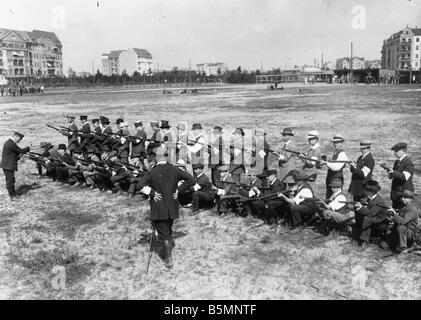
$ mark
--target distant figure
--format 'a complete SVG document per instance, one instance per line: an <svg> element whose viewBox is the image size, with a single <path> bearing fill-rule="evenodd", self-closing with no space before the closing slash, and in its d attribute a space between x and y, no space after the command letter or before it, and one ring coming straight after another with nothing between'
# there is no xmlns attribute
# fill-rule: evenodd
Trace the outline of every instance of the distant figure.
<svg viewBox="0 0 421 320"><path fill-rule="evenodd" d="M5 95L4 94L4 89L5 88L1 87L0 92L1 92L1 96Z"/></svg>

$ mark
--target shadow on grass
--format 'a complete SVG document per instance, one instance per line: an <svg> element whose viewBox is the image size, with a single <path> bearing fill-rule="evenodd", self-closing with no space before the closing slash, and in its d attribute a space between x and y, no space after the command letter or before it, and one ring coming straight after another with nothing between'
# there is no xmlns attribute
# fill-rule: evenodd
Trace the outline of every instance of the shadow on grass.
<svg viewBox="0 0 421 320"><path fill-rule="evenodd" d="M30 185L23 185L19 186L16 190L17 195L21 196L32 190L38 189L43 187L42 186L35 182Z"/></svg>

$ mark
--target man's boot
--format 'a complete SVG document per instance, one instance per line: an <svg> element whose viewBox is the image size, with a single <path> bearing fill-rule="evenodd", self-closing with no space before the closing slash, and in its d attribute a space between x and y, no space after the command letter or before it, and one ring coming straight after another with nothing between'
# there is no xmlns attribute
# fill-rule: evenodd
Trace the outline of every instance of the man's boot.
<svg viewBox="0 0 421 320"><path fill-rule="evenodd" d="M172 269L173 267L172 255L171 248L171 243L169 240L165 240L163 241L164 257L164 264L167 269Z"/></svg>
<svg viewBox="0 0 421 320"><path fill-rule="evenodd" d="M115 183L114 186L117 191L118 196L119 195L123 195L124 192L119 183Z"/></svg>
<svg viewBox="0 0 421 320"><path fill-rule="evenodd" d="M16 198L17 194L16 193L15 188L14 186L11 186L7 187L8 192L10 197L11 200L12 198L12 200Z"/></svg>

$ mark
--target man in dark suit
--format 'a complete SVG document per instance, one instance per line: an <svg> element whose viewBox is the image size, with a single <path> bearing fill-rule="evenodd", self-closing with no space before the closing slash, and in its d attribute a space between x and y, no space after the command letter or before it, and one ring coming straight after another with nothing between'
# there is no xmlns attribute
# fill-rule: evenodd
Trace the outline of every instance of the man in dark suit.
<svg viewBox="0 0 421 320"><path fill-rule="evenodd" d="M360 201L364 194L364 190L363 186L371 179L375 161L370 151L371 147L371 142L367 141L360 141L360 150L362 154L358 159L356 164L354 161L350 165L350 170L352 174L351 181L348 192L353 195L353 201Z"/></svg>
<svg viewBox="0 0 421 320"><path fill-rule="evenodd" d="M204 172L204 165L199 163L200 164L194 164L192 165L196 182L196 183L193 187L194 191L192 196L193 196L192 202L193 206L193 212L198 212L200 208L210 208L214 206L215 193L212 188L212 184L209 179Z"/></svg>
<svg viewBox="0 0 421 320"><path fill-rule="evenodd" d="M80 148L83 150L81 151L85 151L89 144L92 138L92 136L90 133L91 129L88 120L87 122L88 117L84 115L81 115L80 118L80 122L81 120L82 127L79 133L80 139Z"/></svg>
<svg viewBox="0 0 421 320"><path fill-rule="evenodd" d="M281 199L275 197L262 200L258 200L253 202L253 209L258 216L264 217L267 223L273 223L276 218L279 217L281 209L283 209L285 205L285 201ZM257 193L257 197L265 196L270 195L275 195L278 193L285 191L285 186L277 177L278 172L275 168L267 171L268 189L262 192L256 188L252 190Z"/></svg>
<svg viewBox="0 0 421 320"><path fill-rule="evenodd" d="M414 166L413 160L406 154L407 148L407 144L402 142L395 145L390 149L394 151L394 154L397 159L394 164L393 170L388 170L389 177L392 181L391 192L391 196L392 204L393 208L398 209L402 208L403 205L399 198L398 194L402 193L404 189L414 192L413 180Z"/></svg>
<svg viewBox="0 0 421 320"><path fill-rule="evenodd" d="M21 149L17 144L23 139L24 135L18 132L14 132L13 136L5 142L2 152L2 159L0 165L5 175L6 183L6 187L8 191L9 195L12 201L17 196L15 188L15 179L14 172L18 170L18 162L20 155L29 152L31 145L25 148Z"/></svg>
<svg viewBox="0 0 421 320"><path fill-rule="evenodd" d="M357 233L360 245L364 250L368 245L370 236L373 232L377 232L380 236L384 236L389 226L388 220L387 219L389 215L386 211L385 206L385 199L378 193L381 189L378 182L374 180L368 180L364 187L365 193L367 197L367 204L363 205L358 202L355 206L355 222L354 229Z"/></svg>
<svg viewBox="0 0 421 320"><path fill-rule="evenodd" d="M138 121L134 123L134 125L136 129L134 136L140 138L138 139L131 139L131 156L134 157L138 157L142 163L142 168L144 165L145 161L147 158L145 144L145 140L143 140L147 138L147 135L143 128L143 124L142 121Z"/></svg>
<svg viewBox="0 0 421 320"><path fill-rule="evenodd" d="M171 251L174 244L172 237L172 229L173 221L179 217L179 205L177 192L178 182L184 180L191 184L195 183L194 179L189 173L167 163L166 159L167 155L166 151L162 148L157 148L156 155L157 165L146 174L143 183L142 193L150 196L150 217L153 227L158 231L158 239L162 241L163 245L162 255L165 265L168 269L173 268Z"/></svg>
<svg viewBox="0 0 421 320"><path fill-rule="evenodd" d="M211 179L214 186L220 179L218 168L223 165L223 150L224 152L223 146L222 127L218 126L215 126L213 132L211 145L208 146L209 160L209 167L211 170Z"/></svg>
<svg viewBox="0 0 421 320"><path fill-rule="evenodd" d="M59 160L61 160L61 164L58 164L55 169L56 177L58 181L63 182L68 182L69 174L69 166L71 167L76 165L76 163L70 154L66 152L66 145L64 144L59 144L58 149L58 151L60 155Z"/></svg>

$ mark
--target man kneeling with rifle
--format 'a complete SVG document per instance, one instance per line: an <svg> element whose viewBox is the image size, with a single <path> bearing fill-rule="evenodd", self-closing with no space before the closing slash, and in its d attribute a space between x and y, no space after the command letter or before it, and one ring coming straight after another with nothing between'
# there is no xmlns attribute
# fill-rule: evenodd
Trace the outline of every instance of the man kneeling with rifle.
<svg viewBox="0 0 421 320"><path fill-rule="evenodd" d="M311 204L306 203L304 199L309 199L314 198L314 193L311 187L307 181L307 176L305 170L297 170L293 176L295 183L294 187L292 188L293 194L292 198L288 197L283 193L279 193L278 196L286 202L289 206L286 213L286 217L291 226L291 231L297 227L302 224L305 219L310 219L315 213L315 211Z"/></svg>
<svg viewBox="0 0 421 320"><path fill-rule="evenodd" d="M357 233L359 233L359 244L363 251L368 245L370 237L375 230L382 237L387 233L389 226L388 220L389 215L386 210L390 207L385 206L385 199L378 193L381 189L378 182L374 180L369 180L364 186L364 191L367 198L367 202L360 201L354 204L356 213L355 215L356 221L355 228Z"/></svg>
<svg viewBox="0 0 421 320"><path fill-rule="evenodd" d="M322 210L319 214L322 219L326 221L331 222L331 229L336 228L341 229L346 226L347 226L347 222L351 222L355 215L351 212L346 204L347 199L343 191L343 185L341 179L334 179L328 184L333 193L329 199L326 202L322 200L319 201L319 205L321 206ZM349 226L347 231L350 231Z"/></svg>
<svg viewBox="0 0 421 320"><path fill-rule="evenodd" d="M239 198L239 186L235 183L233 178L229 172L229 165L223 165L217 169L220 174L220 179L222 180L216 182L217 194L217 210L219 214L227 213L230 210L237 211Z"/></svg>

